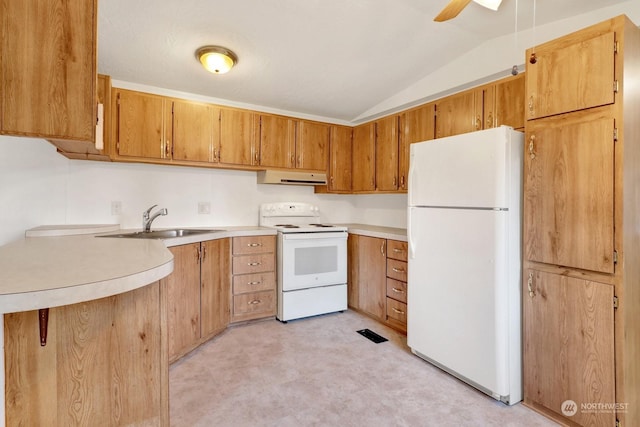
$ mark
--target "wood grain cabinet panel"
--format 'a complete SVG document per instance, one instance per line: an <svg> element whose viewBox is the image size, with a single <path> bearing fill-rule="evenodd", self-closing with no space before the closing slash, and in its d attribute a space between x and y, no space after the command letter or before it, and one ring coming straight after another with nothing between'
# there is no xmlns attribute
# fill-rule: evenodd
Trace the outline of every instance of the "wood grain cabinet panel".
<svg viewBox="0 0 640 427"><path fill-rule="evenodd" d="M407 283L404 281L397 280L387 277L386 283L387 285L387 297L391 298L404 303L407 303Z"/></svg>
<svg viewBox="0 0 640 427"><path fill-rule="evenodd" d="M352 188L352 139L353 131L351 127L332 125L330 133L329 167L328 178L328 190L338 192L349 192Z"/></svg>
<svg viewBox="0 0 640 427"><path fill-rule="evenodd" d="M365 236L358 236L358 251L357 255L358 259L358 309L380 320L385 319L386 309L386 240L384 239Z"/></svg>
<svg viewBox="0 0 640 427"><path fill-rule="evenodd" d="M230 239L222 239L206 241L201 243L202 256L201 263L201 295L200 299L201 315L201 338L207 338L226 329L230 321L230 284L231 271L230 260L231 254Z"/></svg>
<svg viewBox="0 0 640 427"><path fill-rule="evenodd" d="M372 191L376 190L375 177L376 158L375 139L375 124L371 122L366 124L357 126L353 128L353 143L352 147L353 151L352 164L352 188L353 192Z"/></svg>
<svg viewBox="0 0 640 427"><path fill-rule="evenodd" d="M435 103L430 103L402 113L399 118L399 125L400 129L399 134L398 161L398 173L399 177L398 188L404 191L408 190L408 179L410 155L410 144L434 139L435 135Z"/></svg>
<svg viewBox="0 0 640 427"><path fill-rule="evenodd" d="M219 163L223 164L247 166L257 166L259 162L260 151L259 150L259 115L253 111L232 109L228 108L221 108L220 113L220 142Z"/></svg>
<svg viewBox="0 0 640 427"><path fill-rule="evenodd" d="M614 411L584 411L580 409L582 404L603 404L616 402L614 360L614 323L613 286L534 270L525 270L523 295L524 333L523 354L525 395L533 402L562 415L562 402L572 399L577 405L578 412L570 418L572 422L585 426L615 426L615 416Z"/></svg>
<svg viewBox="0 0 640 427"><path fill-rule="evenodd" d="M276 243L275 236L271 235L261 235L257 236L249 236L233 237L233 255L242 255L268 253L275 253L276 247Z"/></svg>
<svg viewBox="0 0 640 427"><path fill-rule="evenodd" d="M394 115L375 121L375 163L376 189L380 191L392 191L397 190L398 186L398 116Z"/></svg>
<svg viewBox="0 0 640 427"><path fill-rule="evenodd" d="M579 36L568 36L535 48L536 63L528 63L526 72L527 86L527 118L530 120L557 114L585 109L614 103L615 87L615 54L616 46L615 32L609 31L601 34L594 34L589 37ZM588 69L588 76L584 71Z"/></svg>
<svg viewBox="0 0 640 427"><path fill-rule="evenodd" d="M70 2L61 0L1 0L0 28L2 36L0 40L0 133L56 139L86 141L92 144L95 139L96 117L96 84L97 4L95 0Z"/></svg>
<svg viewBox="0 0 640 427"><path fill-rule="evenodd" d="M167 137L167 143L170 147L171 156L173 160L192 162L212 162L217 161L217 152L219 145L219 110L211 105L188 101L172 100L172 117L167 117L167 122L172 123L172 129L173 133L171 138Z"/></svg>
<svg viewBox="0 0 640 427"><path fill-rule="evenodd" d="M470 132L483 129L482 93L482 89L465 91L459 94L449 96L440 100L436 101L436 137L441 138Z"/></svg>
<svg viewBox="0 0 640 427"><path fill-rule="evenodd" d="M4 315L5 388L6 398L6 425L10 426L137 425L169 425L168 412L168 367L166 357L166 336L162 324L162 308L159 285L157 282L124 294L87 302L53 308L49 310L47 346L40 347L38 310Z"/></svg>
<svg viewBox="0 0 640 427"><path fill-rule="evenodd" d="M167 99L160 96L122 89L115 88L112 101L114 103L115 119L113 123L115 136L116 152L118 156L151 159L161 159L166 157L170 147L165 139L165 114Z"/></svg>
<svg viewBox="0 0 640 427"><path fill-rule="evenodd" d="M295 168L296 121L288 117L269 115L260 115L260 166L279 168Z"/></svg>
<svg viewBox="0 0 640 427"><path fill-rule="evenodd" d="M315 171L326 172L328 168L330 133L330 125L322 123L299 120L296 132L296 168Z"/></svg>
<svg viewBox="0 0 640 427"><path fill-rule="evenodd" d="M515 129L523 129L525 118L525 73L521 73L516 76L503 79L495 83L494 106L494 126L498 126L505 125L513 127ZM486 126L493 120L485 115L485 128L493 126Z"/></svg>
<svg viewBox="0 0 640 427"><path fill-rule="evenodd" d="M526 256L529 260L601 272L614 273L614 119L589 115L570 117L542 119L531 123L527 130L527 154L525 158L524 240Z"/></svg>

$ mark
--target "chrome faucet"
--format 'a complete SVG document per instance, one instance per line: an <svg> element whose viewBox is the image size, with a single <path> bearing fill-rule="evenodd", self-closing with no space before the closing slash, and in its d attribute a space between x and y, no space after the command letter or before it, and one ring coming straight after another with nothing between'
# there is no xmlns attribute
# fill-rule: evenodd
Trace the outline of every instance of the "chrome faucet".
<svg viewBox="0 0 640 427"><path fill-rule="evenodd" d="M143 213L143 223L142 221L143 232L150 232L151 225L154 220L159 216L163 216L169 214L166 208L161 209L156 212L152 215L150 215L151 211L158 205L153 205Z"/></svg>

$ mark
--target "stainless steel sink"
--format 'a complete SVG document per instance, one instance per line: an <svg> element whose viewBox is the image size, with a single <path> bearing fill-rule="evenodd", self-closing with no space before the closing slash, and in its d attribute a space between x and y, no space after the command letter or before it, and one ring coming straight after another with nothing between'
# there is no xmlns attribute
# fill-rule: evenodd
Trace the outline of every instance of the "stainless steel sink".
<svg viewBox="0 0 640 427"><path fill-rule="evenodd" d="M133 238L140 239L164 239L189 236L194 235L218 232L224 231L225 230L213 229L183 229L179 228L177 229L158 230L146 232L142 231L118 234L102 235L97 237Z"/></svg>

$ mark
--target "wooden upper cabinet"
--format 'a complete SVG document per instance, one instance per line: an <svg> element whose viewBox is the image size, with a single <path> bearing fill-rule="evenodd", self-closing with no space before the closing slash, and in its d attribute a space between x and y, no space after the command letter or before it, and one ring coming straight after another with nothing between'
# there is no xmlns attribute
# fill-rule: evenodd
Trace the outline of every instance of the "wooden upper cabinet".
<svg viewBox="0 0 640 427"><path fill-rule="evenodd" d="M616 44L614 31L597 34L590 38L585 38L584 32L572 37L572 35L535 47L536 63L527 63L526 75L528 96L526 116L528 120L614 103L615 83L614 67ZM529 58L533 51L528 49L525 58Z"/></svg>
<svg viewBox="0 0 640 427"><path fill-rule="evenodd" d="M465 133L483 129L483 94L482 89L465 91L459 94L449 96L440 100L436 101L436 137L441 138Z"/></svg>
<svg viewBox="0 0 640 427"><path fill-rule="evenodd" d="M410 148L410 144L434 139L435 135L435 103L430 103L405 112L400 115L399 122L400 131L399 136L398 161L398 173L399 177L398 188L402 190L408 190L408 177Z"/></svg>
<svg viewBox="0 0 640 427"><path fill-rule="evenodd" d="M219 146L219 110L212 105L197 103L189 101L173 100L172 105L172 117L167 120L172 122L173 138L167 138L167 144L171 146L172 160L203 162L211 162L215 160L214 151Z"/></svg>
<svg viewBox="0 0 640 427"><path fill-rule="evenodd" d="M115 119L113 123L117 156L128 157L134 157L152 159L161 159L166 157L169 147L165 139L165 122L164 117L167 99L161 96L117 88L113 90L112 102L114 103Z"/></svg>
<svg viewBox="0 0 640 427"><path fill-rule="evenodd" d="M373 191L376 189L375 178L376 155L375 140L375 122L370 122L353 128L352 159L352 189L354 192L363 191Z"/></svg>
<svg viewBox="0 0 640 427"><path fill-rule="evenodd" d="M524 128L525 114L525 74L521 73L516 76L501 80L495 83L493 113L494 111L494 126L506 125L518 129ZM485 129L488 121L485 116Z"/></svg>
<svg viewBox="0 0 640 427"><path fill-rule="evenodd" d="M232 109L228 108L221 108L220 113L220 143L219 162L224 164L250 166L257 166L259 163L259 115L253 111Z"/></svg>
<svg viewBox="0 0 640 427"><path fill-rule="evenodd" d="M390 191L397 190L398 186L398 116L394 115L375 121L375 163L376 189L382 191Z"/></svg>
<svg viewBox="0 0 640 427"><path fill-rule="evenodd" d="M296 135L296 168L326 172L328 165L329 142L330 134L330 125L323 123L319 123L301 120L298 123Z"/></svg>
<svg viewBox="0 0 640 427"><path fill-rule="evenodd" d="M523 381L526 398L561 415L562 403L568 399L575 401L579 411L569 419L580 426L615 426L615 416L614 411L580 411L580 404L609 404L616 401L615 385L614 330L613 286L535 270L525 270L523 285Z"/></svg>
<svg viewBox="0 0 640 427"><path fill-rule="evenodd" d="M350 191L352 187L352 137L353 131L351 127L334 125L331 126L330 139L329 170L328 185L330 191Z"/></svg>
<svg viewBox="0 0 640 427"><path fill-rule="evenodd" d="M552 117L529 122L525 142L524 183L526 190L524 201L524 255L527 260L606 273L614 273L614 119L601 115L597 111L572 117Z"/></svg>
<svg viewBox="0 0 640 427"><path fill-rule="evenodd" d="M58 139L94 142L96 122L96 49L97 1L29 0L2 0L0 6L0 82L0 133Z"/></svg>
<svg viewBox="0 0 640 427"><path fill-rule="evenodd" d="M295 138L296 120L287 117L270 115L260 115L260 166L280 168L295 168Z"/></svg>

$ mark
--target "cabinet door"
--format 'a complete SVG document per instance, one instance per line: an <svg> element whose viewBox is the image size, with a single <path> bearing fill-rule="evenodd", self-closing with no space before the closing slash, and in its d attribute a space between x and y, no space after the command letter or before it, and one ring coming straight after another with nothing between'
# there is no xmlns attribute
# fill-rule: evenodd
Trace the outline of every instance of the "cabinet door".
<svg viewBox="0 0 640 427"><path fill-rule="evenodd" d="M330 126L326 124L311 122L302 120L298 122L296 141L296 168L326 172L328 167L329 140L330 132Z"/></svg>
<svg viewBox="0 0 640 427"><path fill-rule="evenodd" d="M406 112L400 115L400 127L398 155L399 190L408 190L408 177L410 148L410 144L434 139L435 135L435 104L431 103Z"/></svg>
<svg viewBox="0 0 640 427"><path fill-rule="evenodd" d="M231 272L230 261L230 238L202 242L201 283L201 331L203 337L207 337L225 329L230 322L230 276Z"/></svg>
<svg viewBox="0 0 640 427"><path fill-rule="evenodd" d="M220 143L219 162L224 164L243 165L253 166L258 165L259 157L259 148L257 144L259 129L259 118L257 114L251 111L245 110L239 110L223 108L220 112Z"/></svg>
<svg viewBox="0 0 640 427"><path fill-rule="evenodd" d="M380 320L384 320L386 315L386 239L376 238L365 236L359 236L358 243L358 274L359 306L361 310L371 315Z"/></svg>
<svg viewBox="0 0 640 427"><path fill-rule="evenodd" d="M174 271L166 278L168 309L167 319L168 325L169 359L171 361L176 359L195 346L201 336L200 321L200 243L170 247L169 249L174 256Z"/></svg>
<svg viewBox="0 0 640 427"><path fill-rule="evenodd" d="M348 297L348 306L355 309L360 309L359 296L359 273L360 269L359 256L359 248L360 236L358 235L349 233L347 241L348 271L347 281Z"/></svg>
<svg viewBox="0 0 640 427"><path fill-rule="evenodd" d="M350 191L352 186L352 128L344 126L335 126L331 126L329 165L329 191Z"/></svg>
<svg viewBox="0 0 640 427"><path fill-rule="evenodd" d="M2 133L93 142L96 123L96 43L97 5L95 0L75 2L59 0L1 0L0 28L2 35L0 39L0 123Z"/></svg>
<svg viewBox="0 0 640 427"><path fill-rule="evenodd" d="M436 102L436 138L441 138L482 129L482 111L478 111L478 106L475 100L482 95L482 91L470 90L456 95L451 95Z"/></svg>
<svg viewBox="0 0 640 427"><path fill-rule="evenodd" d="M608 273L613 273L614 240L614 123L612 118L588 116L583 115L572 119L566 117L542 119L529 123L526 137L527 149L524 168L524 246L526 259L546 263Z"/></svg>
<svg viewBox="0 0 640 427"><path fill-rule="evenodd" d="M375 191L375 123L371 122L363 125L357 126L353 128L353 135L352 182L352 187L354 192L361 191Z"/></svg>
<svg viewBox="0 0 640 427"><path fill-rule="evenodd" d="M382 191L393 191L398 189L398 182L397 178L398 174L398 116L391 116L375 121L376 137L375 145L376 149L375 160L376 189Z"/></svg>
<svg viewBox="0 0 640 427"><path fill-rule="evenodd" d="M526 70L528 105L527 119L532 119L614 103L614 89L615 33L609 32L591 38L579 37L567 37L535 47L536 63L526 62ZM531 48L527 53L527 59L532 54Z"/></svg>
<svg viewBox="0 0 640 427"><path fill-rule="evenodd" d="M171 148L172 158L176 160L185 161L208 162L213 161L213 149L218 145L219 133L218 123L216 119L217 109L211 105L179 100L174 100L172 107L173 136L171 141L167 137L167 143Z"/></svg>
<svg viewBox="0 0 640 427"><path fill-rule="evenodd" d="M514 77L500 81L495 84L495 126L506 125L518 129L524 128L525 92L525 75L521 73Z"/></svg>
<svg viewBox="0 0 640 427"><path fill-rule="evenodd" d="M115 89L116 119L114 123L117 154L124 157L134 157L160 159L166 157L165 151L166 147L164 123L165 98L160 96L121 89Z"/></svg>
<svg viewBox="0 0 640 427"><path fill-rule="evenodd" d="M525 401L541 405L561 415L561 404L567 400L573 400L577 405L578 412L569 419L579 425L590 426L615 426L615 414L604 411L580 411L580 405L585 403L604 404L615 402L613 286L534 270L525 270L523 294L523 341L524 393Z"/></svg>
<svg viewBox="0 0 640 427"><path fill-rule="evenodd" d="M266 115L260 115L260 165L265 167L288 168L295 168L295 135L296 121L287 117Z"/></svg>

